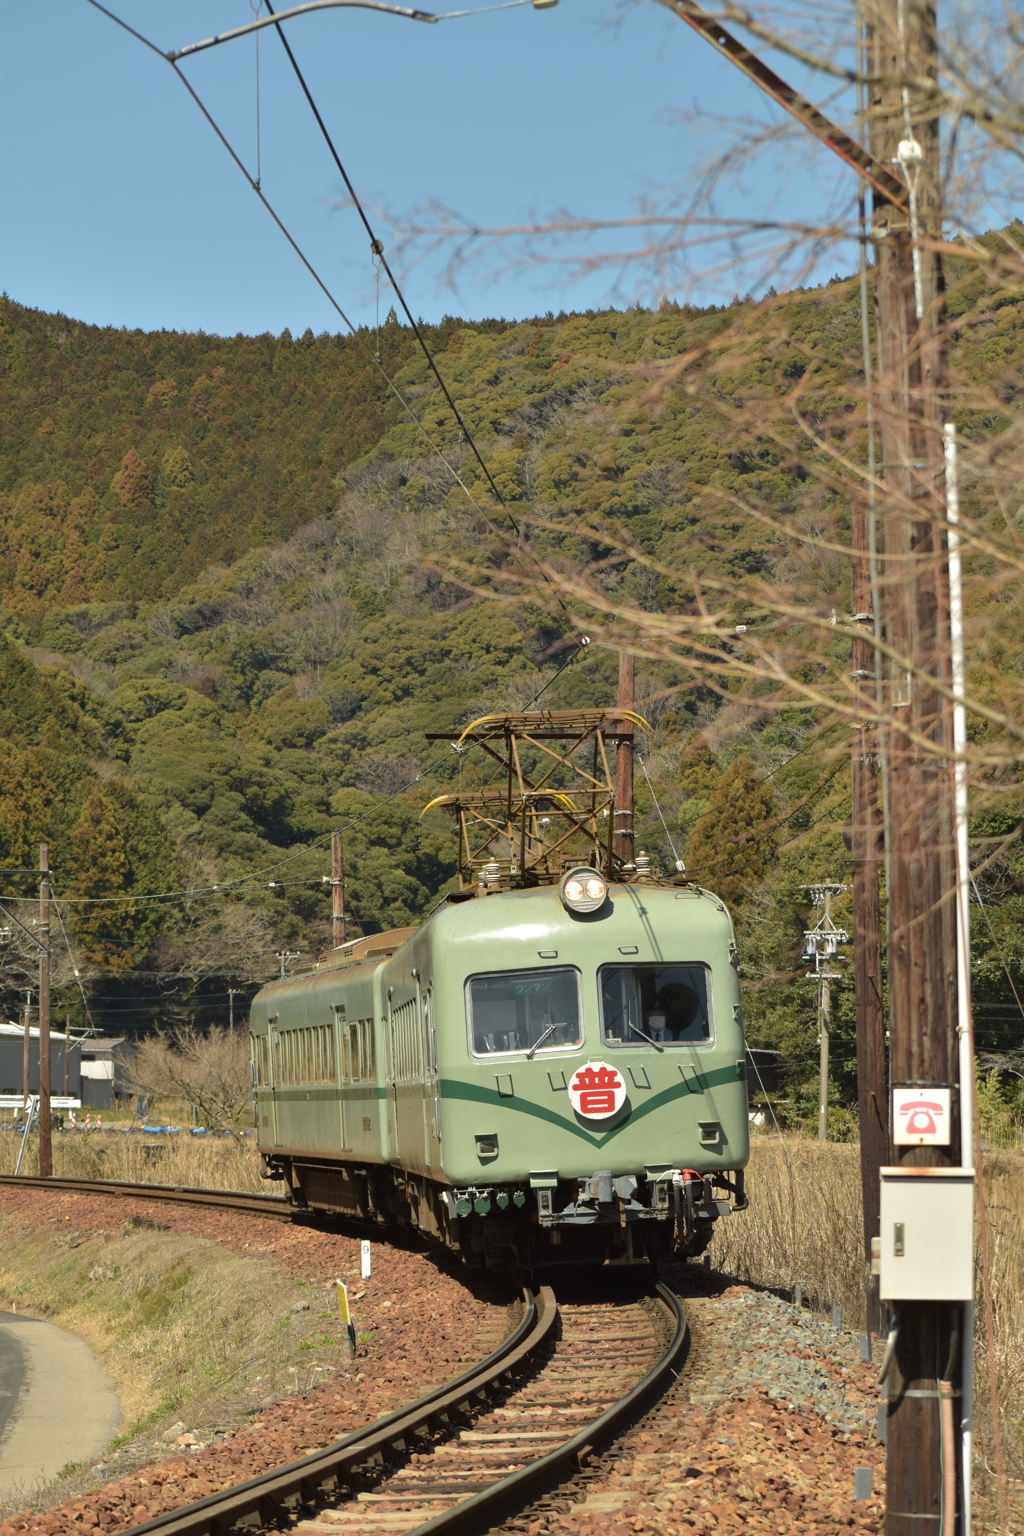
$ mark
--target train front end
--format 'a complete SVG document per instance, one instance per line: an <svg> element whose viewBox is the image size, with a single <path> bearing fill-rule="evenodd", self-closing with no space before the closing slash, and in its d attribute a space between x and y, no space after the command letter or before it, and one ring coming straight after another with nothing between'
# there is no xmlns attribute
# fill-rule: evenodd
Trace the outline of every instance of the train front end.
<svg viewBox="0 0 1024 1536"><path fill-rule="evenodd" d="M429 924L438 1074L437 1089L443 1193L452 1232L470 1262L535 1269L555 1265L640 1263L702 1252L719 1218L746 1205L742 1175L749 1153L745 1052L732 925L723 903L697 886L637 882L608 885L599 871L571 870L557 886L501 891L449 903Z"/></svg>

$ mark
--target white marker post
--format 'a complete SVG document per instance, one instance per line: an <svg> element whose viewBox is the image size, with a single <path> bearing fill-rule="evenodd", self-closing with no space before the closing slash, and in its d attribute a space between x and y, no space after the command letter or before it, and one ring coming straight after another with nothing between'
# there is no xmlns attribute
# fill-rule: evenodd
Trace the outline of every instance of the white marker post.
<svg viewBox="0 0 1024 1536"><path fill-rule="evenodd" d="M369 1239L365 1239L360 1242L361 1278L364 1280L371 1277L371 1245Z"/></svg>
<svg viewBox="0 0 1024 1536"><path fill-rule="evenodd" d="M342 1324L345 1326L352 1358L356 1357L356 1338L349 1305L348 1291L346 1283L340 1279L336 1279L335 1284L337 1288L339 1313Z"/></svg>

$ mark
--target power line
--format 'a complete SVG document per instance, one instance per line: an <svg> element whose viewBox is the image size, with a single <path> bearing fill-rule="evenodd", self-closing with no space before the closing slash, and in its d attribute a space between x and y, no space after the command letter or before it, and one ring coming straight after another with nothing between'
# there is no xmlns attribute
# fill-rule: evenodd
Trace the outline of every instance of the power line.
<svg viewBox="0 0 1024 1536"><path fill-rule="evenodd" d="M464 482L460 471L448 461L383 365L358 330L264 194L258 178L254 178L186 76L176 67L178 55L165 53L151 41L96 0L88 2L159 57L169 62L179 79L229 155L332 307L377 369L409 417L475 509L497 534L499 530ZM371 252L380 260L439 387L493 494L520 543L525 544L521 529L496 483L430 351L429 346L384 255L384 245L377 239L279 24L275 18L275 27L323 136L371 241ZM544 583L548 586L570 629L574 627L566 604L535 555L531 557ZM521 558L514 548L512 558Z"/></svg>
<svg viewBox="0 0 1024 1536"><path fill-rule="evenodd" d="M428 365L442 392L459 428L463 433L494 495L502 507L517 538L522 537L519 525L509 509L439 369L422 332L410 309L403 292L386 258L383 244L374 232L365 210L338 152L279 21L275 23L275 29L323 138L369 239L371 252L379 261L405 314ZM275 15L270 0L265 0L271 18Z"/></svg>

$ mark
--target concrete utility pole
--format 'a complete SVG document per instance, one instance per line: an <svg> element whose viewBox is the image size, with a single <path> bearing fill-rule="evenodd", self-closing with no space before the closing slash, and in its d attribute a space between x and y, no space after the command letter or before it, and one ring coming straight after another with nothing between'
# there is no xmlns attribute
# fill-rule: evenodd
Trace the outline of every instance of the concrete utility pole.
<svg viewBox="0 0 1024 1536"><path fill-rule="evenodd" d="M633 771L634 729L631 721L624 718L618 721L616 728L619 738L616 751L615 825L614 829L613 852L623 863L632 864L634 859L634 808ZM632 711L634 707L634 661L631 654L623 650L620 654L618 681L617 705L618 711Z"/></svg>
<svg viewBox="0 0 1024 1536"><path fill-rule="evenodd" d="M344 908L344 883L342 831L338 830L332 833L331 844L332 929L332 944L335 949L346 942L346 920Z"/></svg>
<svg viewBox="0 0 1024 1536"><path fill-rule="evenodd" d="M39 895L39 934L41 945L39 963L39 1176L49 1178L52 1174L50 1041L50 924L49 917L50 895L48 861L48 844L39 847L40 890Z"/></svg>
<svg viewBox="0 0 1024 1536"><path fill-rule="evenodd" d="M950 1091L949 1144L896 1146L898 1166L949 1167L960 1163L960 1120L957 1084L956 884L954 809L949 760L953 745L950 708L932 683L950 684L949 597L942 480L943 288L940 260L926 245L942 236L935 12L920 0L865 0L870 148L876 161L901 166L910 193L905 214L876 195L872 225L876 262L876 332L878 356L878 430L881 449L884 637L907 665L888 677L886 858L887 862L891 1086ZM960 1302L904 1299L899 1302L895 1344L888 1376L886 1536L938 1536L944 1531L940 1380L958 1382L963 1362L963 1308ZM962 1403L953 1417L954 1458L960 1484ZM957 1502L963 1519L963 1487L958 1486ZM970 1242L970 1233L956 1232L950 1238Z"/></svg>
<svg viewBox="0 0 1024 1536"><path fill-rule="evenodd" d="M822 911L822 917L812 930L805 931L803 958L814 962L814 970L806 972L807 978L817 980L819 992L817 1013L819 1052L818 1137L821 1142L828 1141L828 1100L831 1011L831 979L840 979L841 973L821 968L837 960L839 945L849 942L847 931L835 927L832 918L832 904L835 895L846 889L843 885L824 882L811 887L813 907Z"/></svg>
<svg viewBox="0 0 1024 1536"><path fill-rule="evenodd" d="M30 1093L30 1057L31 1003L32 989L27 989L25 1006L23 1018L23 1055L22 1086L23 1108L28 1105Z"/></svg>
<svg viewBox="0 0 1024 1536"><path fill-rule="evenodd" d="M234 1034L234 997L238 995L242 995L242 989L230 988L228 988L229 1012L229 1032Z"/></svg>
<svg viewBox="0 0 1024 1536"><path fill-rule="evenodd" d="M286 950L275 952L276 956L280 963L280 979L284 979L289 975L288 966L291 961L295 959L300 958L301 952L291 952Z"/></svg>

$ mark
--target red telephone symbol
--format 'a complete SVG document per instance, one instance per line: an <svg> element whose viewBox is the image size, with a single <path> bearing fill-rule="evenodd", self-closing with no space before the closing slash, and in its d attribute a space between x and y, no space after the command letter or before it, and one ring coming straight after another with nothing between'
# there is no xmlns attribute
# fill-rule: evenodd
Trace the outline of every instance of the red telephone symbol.
<svg viewBox="0 0 1024 1536"><path fill-rule="evenodd" d="M946 1108L943 1104L926 1101L917 1101L900 1105L900 1115L909 1115L906 1129L909 1134L918 1135L932 1135L937 1133L937 1128L933 1117L934 1113L943 1114Z"/></svg>

